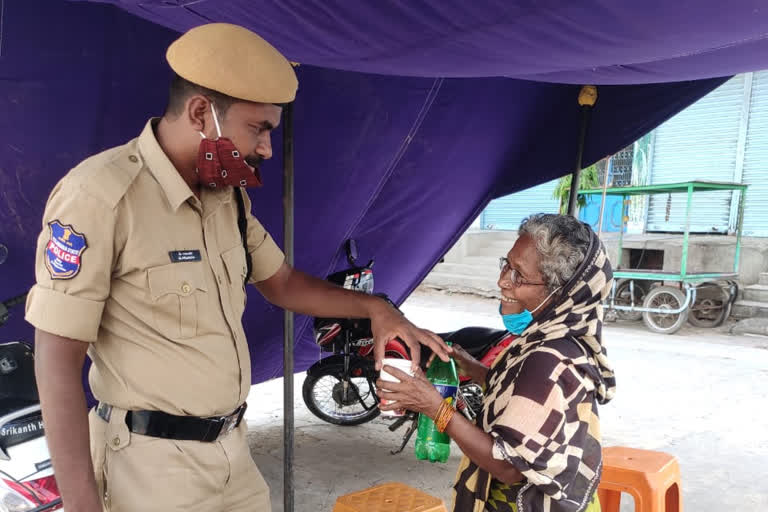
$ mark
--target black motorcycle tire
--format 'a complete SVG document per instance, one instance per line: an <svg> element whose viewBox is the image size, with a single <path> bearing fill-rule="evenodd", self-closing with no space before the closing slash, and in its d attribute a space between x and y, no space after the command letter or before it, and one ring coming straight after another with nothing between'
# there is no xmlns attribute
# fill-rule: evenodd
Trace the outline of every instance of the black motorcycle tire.
<svg viewBox="0 0 768 512"><path fill-rule="evenodd" d="M380 415L380 411L378 407L374 407L362 415L353 419L343 419L327 414L315 403L313 391L320 379L324 377L329 376L338 378L343 372L343 367L340 365L328 365L321 370L307 375L303 384L302 391L303 401L312 414L326 422L331 424L343 426L354 426L366 423L374 419Z"/></svg>

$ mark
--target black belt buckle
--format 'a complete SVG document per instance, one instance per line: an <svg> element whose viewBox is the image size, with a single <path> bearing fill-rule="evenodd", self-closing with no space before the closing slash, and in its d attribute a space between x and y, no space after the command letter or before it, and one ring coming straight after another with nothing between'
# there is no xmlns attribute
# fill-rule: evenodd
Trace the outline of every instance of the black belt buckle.
<svg viewBox="0 0 768 512"><path fill-rule="evenodd" d="M99 402L96 408L96 413L100 418L109 423L111 416L112 410L112 406L103 402Z"/></svg>
<svg viewBox="0 0 768 512"><path fill-rule="evenodd" d="M241 421L245 411L246 407L244 405L239 408L239 410L224 419L221 432L220 432L219 436L227 435L231 433L234 429L238 427Z"/></svg>
<svg viewBox="0 0 768 512"><path fill-rule="evenodd" d="M220 437L226 436L236 429L241 422L247 408L247 404L245 403L230 415L225 417L221 417L214 420L216 422L206 435L204 440L210 442L214 442Z"/></svg>

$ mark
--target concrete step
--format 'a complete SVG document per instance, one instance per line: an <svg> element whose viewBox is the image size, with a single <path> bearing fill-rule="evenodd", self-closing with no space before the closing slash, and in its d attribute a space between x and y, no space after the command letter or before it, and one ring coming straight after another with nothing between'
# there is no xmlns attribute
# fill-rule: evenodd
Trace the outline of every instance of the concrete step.
<svg viewBox="0 0 768 512"><path fill-rule="evenodd" d="M499 276L498 265L498 259L491 263L486 261L481 264L471 263L457 263L447 262L436 265L431 273L459 275L464 275L472 277L481 277L489 279L495 283ZM469 258L465 258L466 262Z"/></svg>
<svg viewBox="0 0 768 512"><path fill-rule="evenodd" d="M490 267L495 269L499 269L499 256L468 255L461 259L461 263L464 263L475 266L479 268L485 268Z"/></svg>
<svg viewBox="0 0 768 512"><path fill-rule="evenodd" d="M486 271L489 269L495 272L499 271L499 257L485 256L464 256L464 257L453 259L446 259L446 261L435 266L434 270L437 271L449 264L461 264L473 267L478 270L482 271Z"/></svg>
<svg viewBox="0 0 768 512"><path fill-rule="evenodd" d="M502 255L507 253L511 248L518 237L516 231L487 231L468 234L466 239L468 254L471 255L485 256Z"/></svg>
<svg viewBox="0 0 768 512"><path fill-rule="evenodd" d="M470 255L464 258L464 262L473 265L477 267L487 268L491 268L496 273L499 269L499 258L501 255L488 256L478 255Z"/></svg>
<svg viewBox="0 0 768 512"><path fill-rule="evenodd" d="M455 292L466 293L472 293L492 297L498 297L498 288L496 285L496 279L490 279L486 276L476 274L472 275L471 274L439 272L431 272L423 282L422 285L433 288Z"/></svg>
<svg viewBox="0 0 768 512"><path fill-rule="evenodd" d="M768 302L768 285L755 284L757 285L750 285L743 288L743 298L746 300L753 301Z"/></svg>
<svg viewBox="0 0 768 512"><path fill-rule="evenodd" d="M768 318L768 302L748 300L739 300L734 303L731 313L732 316L739 319L760 317L761 318Z"/></svg>
<svg viewBox="0 0 768 512"><path fill-rule="evenodd" d="M472 257L494 257L497 259L502 256L506 256L514 244L514 242L509 244L501 243L495 243L489 246L483 247L474 247L470 246L467 251L467 254Z"/></svg>
<svg viewBox="0 0 768 512"><path fill-rule="evenodd" d="M768 272L763 272L765 273L760 273L759 278L759 283L757 284L764 285L768 285Z"/></svg>

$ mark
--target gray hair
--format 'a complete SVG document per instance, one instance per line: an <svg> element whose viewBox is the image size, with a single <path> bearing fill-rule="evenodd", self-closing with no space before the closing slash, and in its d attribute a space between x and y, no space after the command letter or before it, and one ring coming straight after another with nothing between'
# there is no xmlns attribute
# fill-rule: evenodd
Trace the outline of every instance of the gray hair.
<svg viewBox="0 0 768 512"><path fill-rule="evenodd" d="M534 214L523 220L518 231L519 237L526 233L533 239L540 257L538 268L548 289L553 291L567 283L573 276L576 270L585 258L590 242L590 228L570 215L548 214Z"/></svg>

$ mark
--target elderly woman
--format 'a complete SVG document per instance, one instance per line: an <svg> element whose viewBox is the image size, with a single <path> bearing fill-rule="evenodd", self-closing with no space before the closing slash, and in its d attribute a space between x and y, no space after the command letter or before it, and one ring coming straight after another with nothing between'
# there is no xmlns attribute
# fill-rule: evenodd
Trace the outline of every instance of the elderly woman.
<svg viewBox="0 0 768 512"><path fill-rule="evenodd" d="M381 397L395 402L381 409L406 408L436 418L465 454L456 477L454 512L544 512L593 512L601 510L596 494L602 467L600 429L597 405L607 403L614 395L615 377L602 343L603 301L611 287L612 271L603 246L589 226L567 215L538 214L525 219L519 230L519 238L503 260L498 284L501 291L500 311L506 329L520 337L502 352L489 370L457 346L453 353L461 372L487 388L482 411L475 425L453 411L446 412L441 396L419 371L413 378L388 366L386 370L400 378L400 383L379 382Z"/></svg>

